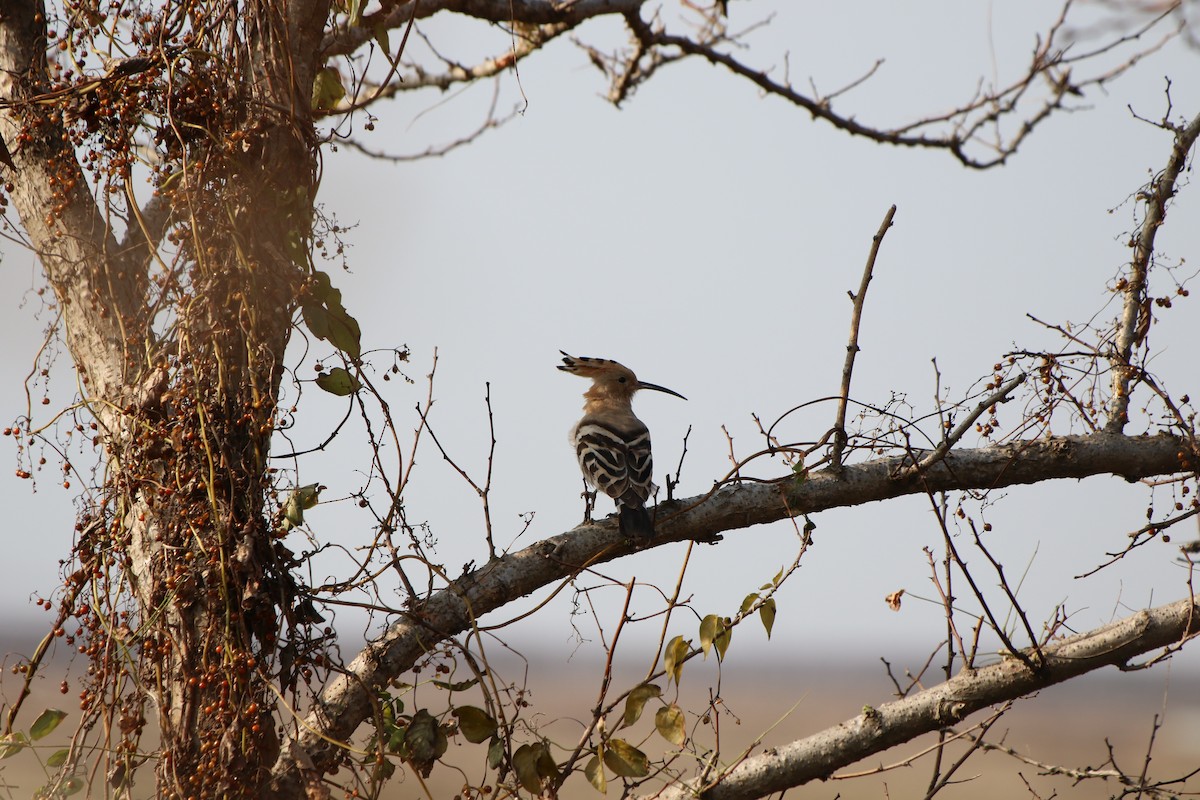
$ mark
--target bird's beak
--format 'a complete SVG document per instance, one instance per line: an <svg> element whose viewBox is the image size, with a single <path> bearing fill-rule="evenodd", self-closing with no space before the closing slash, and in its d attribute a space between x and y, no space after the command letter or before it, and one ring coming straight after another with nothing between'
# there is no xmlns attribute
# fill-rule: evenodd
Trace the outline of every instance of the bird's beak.
<svg viewBox="0 0 1200 800"><path fill-rule="evenodd" d="M639 381L638 386L639 389L647 389L666 393L685 400L688 398L672 390L655 384Z"/></svg>

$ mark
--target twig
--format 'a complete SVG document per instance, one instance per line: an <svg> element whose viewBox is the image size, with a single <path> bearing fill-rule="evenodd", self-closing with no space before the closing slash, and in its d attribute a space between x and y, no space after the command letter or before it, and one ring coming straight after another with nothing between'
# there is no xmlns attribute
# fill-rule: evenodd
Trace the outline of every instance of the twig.
<svg viewBox="0 0 1200 800"><path fill-rule="evenodd" d="M623 608L613 636L612 644L607 648L605 667L598 696L594 705L592 718L567 761L559 771L553 790L549 791L549 796L557 796L557 790L571 773L573 767L600 721L605 715L604 705L612 679L613 660L618 641L624 626L629 617L629 608L633 592L636 585L636 577L631 577L627 587Z"/></svg>
<svg viewBox="0 0 1200 800"><path fill-rule="evenodd" d="M892 224L897 207L893 204L887 212L879 229L873 238L872 244L857 294L849 294L852 301L852 310L849 341L847 345L836 420L834 428L834 440L832 453L830 459L830 470L841 470L843 454L847 439L845 427L851 380L856 355L859 350L858 341L862 313L869 284L872 278L876 260L883 238Z"/></svg>
<svg viewBox="0 0 1200 800"><path fill-rule="evenodd" d="M983 413L998 403L1005 401L1010 393L1025 381L1027 377L1025 373L1021 373L1007 381L993 393L980 402L936 448L915 465L910 468L911 473L920 473L925 471L943 458L956 443L960 440Z"/></svg>

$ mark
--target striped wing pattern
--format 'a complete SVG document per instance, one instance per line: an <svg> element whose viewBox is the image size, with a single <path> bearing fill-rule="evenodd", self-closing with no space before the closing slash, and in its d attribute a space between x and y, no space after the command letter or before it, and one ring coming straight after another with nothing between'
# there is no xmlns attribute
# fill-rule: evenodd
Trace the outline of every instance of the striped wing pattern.
<svg viewBox="0 0 1200 800"><path fill-rule="evenodd" d="M651 442L648 429L640 423L634 428L618 429L596 420L584 419L576 428L573 438L582 472L593 487L613 498L619 506L641 507L655 490L652 480Z"/></svg>

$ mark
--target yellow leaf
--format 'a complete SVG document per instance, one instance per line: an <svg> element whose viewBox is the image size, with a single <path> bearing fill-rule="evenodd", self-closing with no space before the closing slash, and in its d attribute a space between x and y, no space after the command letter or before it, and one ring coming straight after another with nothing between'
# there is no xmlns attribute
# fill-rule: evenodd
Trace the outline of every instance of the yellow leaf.
<svg viewBox="0 0 1200 800"><path fill-rule="evenodd" d="M760 596L756 593L751 593L744 598L741 604L739 613L745 615L759 599Z"/></svg>
<svg viewBox="0 0 1200 800"><path fill-rule="evenodd" d="M759 609L760 619L764 627L769 638L770 638L776 614L776 604L774 598L768 598Z"/></svg>
<svg viewBox="0 0 1200 800"><path fill-rule="evenodd" d="M673 704L660 708L656 713L655 723L657 732L666 740L677 746L682 746L686 739L684 714L678 705Z"/></svg>
<svg viewBox="0 0 1200 800"><path fill-rule="evenodd" d="M724 627L719 616L710 614L704 617L701 622L699 630L701 648L706 659L714 641L721 633Z"/></svg>
<svg viewBox="0 0 1200 800"><path fill-rule="evenodd" d="M631 726L636 723L642 714L645 703L652 698L660 697L663 691L655 684L641 684L633 689L627 698L622 723L626 727Z"/></svg>
<svg viewBox="0 0 1200 800"><path fill-rule="evenodd" d="M332 110L345 97L346 92L341 82L341 75L335 67L325 67L318 72L314 79L312 90L311 105L313 110L324 111Z"/></svg>
<svg viewBox="0 0 1200 800"><path fill-rule="evenodd" d="M638 749L621 739L611 739L604 753L603 763L620 777L633 778L644 777L649 774L649 758Z"/></svg>
<svg viewBox="0 0 1200 800"><path fill-rule="evenodd" d="M664 655L664 668L670 679L674 680L677 686L679 685L682 669L689 650L690 641L683 640L682 636L676 636L668 643Z"/></svg>
<svg viewBox="0 0 1200 800"><path fill-rule="evenodd" d="M589 782L598 791L602 794L606 794L607 790L607 782L600 757L594 755L589 761L585 767L585 774Z"/></svg>
<svg viewBox="0 0 1200 800"><path fill-rule="evenodd" d="M731 643L733 629L729 617L722 620L722 630L714 640L714 644L716 649L718 660L722 662L727 651Z"/></svg>

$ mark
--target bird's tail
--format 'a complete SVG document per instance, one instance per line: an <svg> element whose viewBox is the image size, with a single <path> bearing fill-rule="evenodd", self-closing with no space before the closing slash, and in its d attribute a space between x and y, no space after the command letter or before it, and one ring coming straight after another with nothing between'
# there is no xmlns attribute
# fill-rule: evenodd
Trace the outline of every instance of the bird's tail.
<svg viewBox="0 0 1200 800"><path fill-rule="evenodd" d="M621 504L619 511L619 528L622 534L628 538L636 540L648 540L654 536L654 528L651 516L648 510L642 505Z"/></svg>

